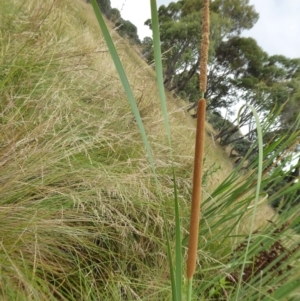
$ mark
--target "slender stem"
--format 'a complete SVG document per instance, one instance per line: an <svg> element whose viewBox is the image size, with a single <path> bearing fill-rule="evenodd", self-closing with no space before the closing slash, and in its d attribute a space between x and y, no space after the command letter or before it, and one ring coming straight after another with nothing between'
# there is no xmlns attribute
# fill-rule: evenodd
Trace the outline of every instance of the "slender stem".
<svg viewBox="0 0 300 301"><path fill-rule="evenodd" d="M193 278L189 279L188 280L188 288L187 297L187 301L191 301L192 297L192 282Z"/></svg>

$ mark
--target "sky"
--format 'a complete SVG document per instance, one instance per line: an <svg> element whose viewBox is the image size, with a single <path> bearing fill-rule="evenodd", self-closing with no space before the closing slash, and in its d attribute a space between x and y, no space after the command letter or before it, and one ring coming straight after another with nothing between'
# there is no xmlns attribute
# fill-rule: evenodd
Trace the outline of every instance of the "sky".
<svg viewBox="0 0 300 301"><path fill-rule="evenodd" d="M259 19L258 21L251 30L243 32L241 36L252 37L257 41L259 46L270 55L280 54L292 58L300 58L300 0L250 0L250 4L254 5L255 9L259 14ZM111 7L120 9L123 19L131 21L138 29L138 33L141 40L146 36L152 36L152 33L144 23L150 16L150 0L111 0ZM157 6L166 5L172 1L169 0L157 0Z"/></svg>

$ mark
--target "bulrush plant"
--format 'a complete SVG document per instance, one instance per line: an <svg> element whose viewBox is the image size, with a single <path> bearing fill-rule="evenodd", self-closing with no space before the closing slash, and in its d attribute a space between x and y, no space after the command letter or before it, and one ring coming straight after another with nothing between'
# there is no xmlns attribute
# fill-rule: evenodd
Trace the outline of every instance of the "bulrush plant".
<svg viewBox="0 0 300 301"><path fill-rule="evenodd" d="M207 79L207 67L209 44L209 0L205 0L203 9L202 32L200 59L200 90L202 98L199 100L197 114L196 138L195 147L194 165L193 184L190 221L188 250L187 265L188 293L187 299L191 301L192 295L192 281L196 266L198 243L200 210L202 189L201 191L202 183L202 176L203 164L204 148L205 128L206 106L206 100L203 98L206 91Z"/></svg>

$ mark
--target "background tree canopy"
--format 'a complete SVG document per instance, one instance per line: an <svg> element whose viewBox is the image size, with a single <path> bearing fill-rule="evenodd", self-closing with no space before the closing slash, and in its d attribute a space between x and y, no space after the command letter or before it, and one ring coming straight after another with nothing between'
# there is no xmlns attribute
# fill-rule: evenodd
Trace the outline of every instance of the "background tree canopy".
<svg viewBox="0 0 300 301"><path fill-rule="evenodd" d="M109 15L111 8L111 4L110 0L98 0L96 1L102 13L107 17L109 17ZM85 1L88 3L91 1L87 0Z"/></svg>
<svg viewBox="0 0 300 301"><path fill-rule="evenodd" d="M161 6L158 11L159 16L162 50L165 54L164 67L165 86L170 90L174 90L177 93L182 91L198 70L199 58L199 47L201 40L201 20L203 0L182 0L177 2L172 2L167 6ZM227 40L234 36L238 35L242 30L251 28L257 20L258 16L253 7L248 5L248 1L234 0L229 0L225 1L214 1L211 7L210 60L212 61L215 53L223 40ZM151 21L148 20L144 23L151 28Z"/></svg>
<svg viewBox="0 0 300 301"><path fill-rule="evenodd" d="M139 44L141 43L138 36L136 26L128 20L125 20L121 18L121 14L119 10L117 8L113 8L112 9L110 0L97 0L97 3L101 11L110 21L114 23L118 32L121 36L126 37L133 43L135 44ZM91 1L87 0L87 3Z"/></svg>

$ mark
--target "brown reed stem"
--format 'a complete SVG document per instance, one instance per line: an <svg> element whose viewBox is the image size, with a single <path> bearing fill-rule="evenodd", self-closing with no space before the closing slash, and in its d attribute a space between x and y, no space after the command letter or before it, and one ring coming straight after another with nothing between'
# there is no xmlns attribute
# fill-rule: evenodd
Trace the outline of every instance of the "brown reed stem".
<svg viewBox="0 0 300 301"><path fill-rule="evenodd" d="M193 177L193 187L191 209L190 223L189 242L188 247L187 270L187 275L188 279L192 278L195 271L196 265L197 252L198 244L198 234L200 214L201 194L202 173L203 165L204 146L205 128L205 123L206 103L205 99L200 99L198 104L197 117L196 139L195 148L194 168Z"/></svg>
<svg viewBox="0 0 300 301"><path fill-rule="evenodd" d="M209 33L210 33L209 29L210 25L209 14L209 0L204 0L203 14L202 23L202 37L200 51L200 92L203 93L202 96L203 98L206 91L207 81L207 63L208 59L209 41Z"/></svg>

